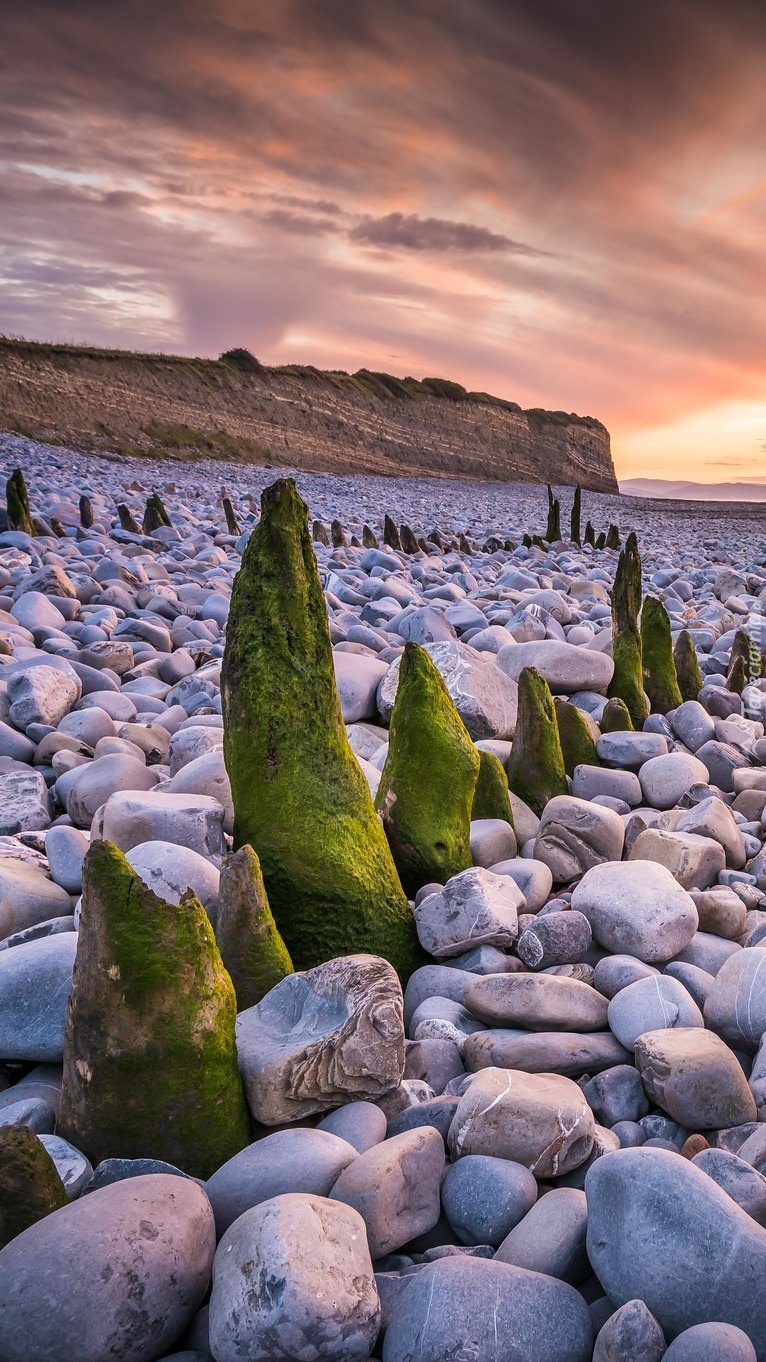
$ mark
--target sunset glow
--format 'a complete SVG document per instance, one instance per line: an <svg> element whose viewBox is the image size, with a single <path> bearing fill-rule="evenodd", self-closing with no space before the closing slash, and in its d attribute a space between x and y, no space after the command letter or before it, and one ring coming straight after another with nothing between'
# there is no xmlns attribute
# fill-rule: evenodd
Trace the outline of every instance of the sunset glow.
<svg viewBox="0 0 766 1362"><path fill-rule="evenodd" d="M266 361L444 376L521 402L598 416L610 428L617 475L721 480L761 478L766 470L766 9L747 1L651 0L645 5L514 0L169 0L116 5L88 0L33 0L5 15L0 58L2 333L211 355L244 344Z"/></svg>

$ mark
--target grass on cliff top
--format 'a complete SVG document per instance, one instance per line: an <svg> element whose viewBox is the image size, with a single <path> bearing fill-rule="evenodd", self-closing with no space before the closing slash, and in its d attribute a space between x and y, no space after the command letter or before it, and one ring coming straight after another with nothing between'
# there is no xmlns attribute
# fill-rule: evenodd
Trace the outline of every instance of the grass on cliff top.
<svg viewBox="0 0 766 1362"><path fill-rule="evenodd" d="M32 360L51 360L61 362L135 363L147 366L179 368L200 380L217 384L235 380L238 385L259 384L281 377L291 377L332 386L336 391L386 401L436 398L459 403L467 402L526 415L532 429L539 429L545 424L565 425L577 424L603 430L603 424L593 417L537 408L524 410L519 404L481 391L471 391L453 381L436 377L426 377L420 380L410 376L400 378L386 373L361 369L353 374L340 370L323 370L311 365L266 366L255 360L256 367L249 371L232 358L241 351L231 351L217 359L153 352L146 353L61 342L41 342L0 335L0 364L4 355L15 355ZM185 427L168 427L160 443L171 449L199 449L201 441L214 440L222 452L226 440L253 446L253 441L239 441L222 431L211 435ZM190 432L193 437L186 445L177 443L181 431ZM256 453L238 450L237 456L256 459ZM267 451L255 445L259 463ZM146 455L147 450L138 446L136 452Z"/></svg>

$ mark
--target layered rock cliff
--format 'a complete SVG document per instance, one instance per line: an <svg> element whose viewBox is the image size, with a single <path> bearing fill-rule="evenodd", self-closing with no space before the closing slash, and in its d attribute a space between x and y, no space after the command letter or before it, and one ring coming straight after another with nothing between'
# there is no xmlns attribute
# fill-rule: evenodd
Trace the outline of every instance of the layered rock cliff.
<svg viewBox="0 0 766 1362"><path fill-rule="evenodd" d="M355 375L300 366L258 367L251 372L227 362L0 339L0 428L77 446L121 453L165 453L172 457L216 456L316 470L576 484L598 491L618 491L607 429L594 418L521 407L440 379L402 380L361 370Z"/></svg>

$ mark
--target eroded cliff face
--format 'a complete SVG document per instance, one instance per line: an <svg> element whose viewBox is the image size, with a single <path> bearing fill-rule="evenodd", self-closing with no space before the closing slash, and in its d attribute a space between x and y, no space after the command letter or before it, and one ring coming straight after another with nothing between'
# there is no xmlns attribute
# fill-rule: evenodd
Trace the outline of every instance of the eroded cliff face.
<svg viewBox="0 0 766 1362"><path fill-rule="evenodd" d="M596 419L540 410L523 411L518 405L478 394L437 397L410 379L412 395L389 394L370 374L350 375L289 366L244 373L222 362L0 340L0 427L39 438L121 453L164 452L176 457L219 457L323 471L372 473L579 484L594 491L618 491L607 429Z"/></svg>

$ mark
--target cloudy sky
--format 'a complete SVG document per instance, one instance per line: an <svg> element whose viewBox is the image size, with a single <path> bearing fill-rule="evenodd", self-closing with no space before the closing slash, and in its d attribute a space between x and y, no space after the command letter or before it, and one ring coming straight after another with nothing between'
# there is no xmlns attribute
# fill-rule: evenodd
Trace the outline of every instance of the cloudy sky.
<svg viewBox="0 0 766 1362"><path fill-rule="evenodd" d="M610 427L618 472L712 481L766 474L766 6L759 0L349 0L29 0L4 8L0 61L0 332L214 356L229 345L245 344L265 360L449 377L518 401L599 416Z"/></svg>

